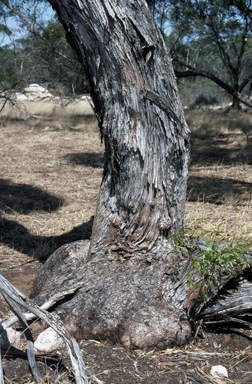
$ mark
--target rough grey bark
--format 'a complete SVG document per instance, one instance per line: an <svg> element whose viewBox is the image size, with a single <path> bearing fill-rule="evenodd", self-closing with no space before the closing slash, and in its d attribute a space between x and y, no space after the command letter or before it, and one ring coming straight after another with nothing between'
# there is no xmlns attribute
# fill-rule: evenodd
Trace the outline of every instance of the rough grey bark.
<svg viewBox="0 0 252 384"><path fill-rule="evenodd" d="M187 342L191 336L191 328L186 315L187 291L188 286L184 274L187 262L183 256L172 251L158 255L149 255L138 254L126 259L118 254L111 255L107 257L93 257L89 261L88 248L88 241L82 241L64 246L57 250L47 261L40 271L34 286L33 295L39 305L46 301L59 292L71 288L73 285L83 283L77 292L65 299L56 307L57 313L63 321L68 331L78 339L96 338L101 339L108 338L115 342L120 342L125 348L148 348L153 347L164 348L168 345L180 345Z"/></svg>
<svg viewBox="0 0 252 384"><path fill-rule="evenodd" d="M98 116L101 132L105 145L105 168L93 233L92 246L96 253L99 248L104 249L104 244L116 250L128 253L151 249L160 245L170 231L182 226L183 220L189 150L189 142L188 131L179 100L173 69L162 39L151 17L145 1L120 1L115 3L110 1L51 1L68 33L71 44L76 50L90 81L93 99Z"/></svg>
<svg viewBox="0 0 252 384"><path fill-rule="evenodd" d="M69 325L70 331L83 337L109 337L120 340L127 347L163 346L169 344L185 342L190 334L189 322L184 316L184 304L187 288L185 283L182 288L175 277L186 262L186 257L176 254L171 248L171 237L183 224L185 198L189 158L189 133L180 103L172 65L163 41L144 0L49 0L66 30L71 45L76 51L89 79L102 138L105 144L105 165L89 253L83 243L66 246L54 254L43 268L35 285L34 292L38 301L43 301L58 290L83 279L84 285L72 299L62 304L57 310Z"/></svg>

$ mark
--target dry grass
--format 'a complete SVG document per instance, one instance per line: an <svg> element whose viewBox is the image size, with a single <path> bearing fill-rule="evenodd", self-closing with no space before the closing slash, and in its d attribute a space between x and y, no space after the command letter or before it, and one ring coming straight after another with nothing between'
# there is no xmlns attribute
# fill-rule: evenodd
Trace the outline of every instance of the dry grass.
<svg viewBox="0 0 252 384"><path fill-rule="evenodd" d="M49 255L55 248L63 243L82 237L89 237L91 229L91 219L94 214L102 171L103 148L100 141L96 120L88 103L84 102L78 105L71 105L66 108L56 107L50 103L44 103L40 113L40 103L30 102L24 115L23 110L12 111L9 118L4 118L0 127L2 148L1 155L0 203L1 217L1 258L14 260L21 255L35 256L42 259Z"/></svg>
<svg viewBox="0 0 252 384"><path fill-rule="evenodd" d="M72 104L64 108L56 104L48 103L29 102L13 110L5 110L0 125L2 149L1 153L0 206L1 215L0 228L1 243L0 248L3 265L28 261L32 255L42 261L59 246L69 241L90 237L93 216L95 211L102 171L103 147L100 142L96 120L88 103L84 102ZM252 115L248 114L236 115L213 112L188 112L188 121L193 133L192 160L187 198L185 224L190 232L199 231L206 236L220 234L221 239L238 239L252 244L252 195L251 148L243 131L245 118L252 126ZM243 128L238 125L241 119Z"/></svg>
<svg viewBox="0 0 252 384"><path fill-rule="evenodd" d="M40 268L40 261L44 259L62 244L82 238L89 238L91 234L92 220L95 211L102 171L103 157L103 147L100 142L96 120L89 105L84 102L63 108L51 103L35 103L31 102L11 110L6 110L0 122L1 145L0 212L0 272L25 293L29 293L35 273ZM187 112L187 117L192 133L192 161L188 186L185 221L187 232L222 240L231 240L235 239L252 244L252 169L251 147L248 135L244 134L245 125L250 130L252 119L250 114L227 115L217 112ZM83 355L88 364L104 382L124 383L141 382L174 382L188 374L192 376L193 368L204 361L206 372L214 364L222 362L204 358L201 362L186 360L180 368L177 361L164 360L157 356L157 365L147 359L139 358L135 352L126 352L119 348L111 345L97 346L91 341L83 341ZM27 383L31 373L19 369L16 360L5 361L7 374L16 378L22 372L20 382ZM211 335L200 342L203 350L209 348L215 356L216 344L221 345L225 341L222 335ZM69 383L68 377L64 378L56 371L46 371L47 383L56 382ZM250 362L246 362L240 374L243 383L248 382L243 372L250 372ZM0 317L7 314L4 303L0 300ZM234 363L231 358L228 363L230 372ZM246 340L242 339L241 346L243 351ZM223 364L227 366L227 358L223 356ZM228 351L233 348L228 340ZM131 371L134 363L135 370Z"/></svg>
<svg viewBox="0 0 252 384"><path fill-rule="evenodd" d="M252 131L252 114L241 112L234 114L221 111L195 111L187 113L187 120L192 132L192 161L188 185L185 224L189 231L198 232L202 235L221 240L238 240L252 245L252 148L248 138L248 133ZM246 125L246 134L244 133Z"/></svg>

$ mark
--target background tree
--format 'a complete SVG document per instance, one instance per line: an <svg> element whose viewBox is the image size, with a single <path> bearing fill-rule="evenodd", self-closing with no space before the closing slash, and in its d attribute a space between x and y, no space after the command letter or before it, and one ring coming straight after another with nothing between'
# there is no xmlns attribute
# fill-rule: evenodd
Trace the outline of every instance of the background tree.
<svg viewBox="0 0 252 384"><path fill-rule="evenodd" d="M11 84L13 75L21 88L31 83L44 83L52 92L67 94L84 93L88 91L87 84L83 75L82 68L74 52L66 41L64 30L62 26L55 18L53 11L50 12L46 18L45 13L48 9L48 4L43 1L31 0L27 0L20 2L13 0L11 1L3 1L2 10L7 21L10 19L15 20L16 31L10 31L11 39L8 44L2 45L1 50L11 53L13 60L9 61L7 65L4 55L1 59L2 75L1 80L2 86L6 87Z"/></svg>
<svg viewBox="0 0 252 384"><path fill-rule="evenodd" d="M4 9L4 5L0 3L0 33L2 38L4 38L5 35L9 35L11 34L11 30L9 28L6 24L6 10Z"/></svg>
<svg viewBox="0 0 252 384"><path fill-rule="evenodd" d="M147 3L154 18L164 37L168 34L169 23L168 22L168 12L167 12L169 5L169 0L147 0Z"/></svg>
<svg viewBox="0 0 252 384"><path fill-rule="evenodd" d="M177 78L192 77L202 77L207 78L214 82L232 96L233 102L232 107L238 109L240 101L252 107L252 104L244 94L244 90L249 86L252 77L251 62L252 58L251 39L251 33L252 23L250 18L243 8L237 6L238 2L218 1L194 1L188 0L174 1L170 0L170 9L167 9L173 26L173 33L169 41L174 43L170 47ZM247 4L251 1L241 2Z"/></svg>
<svg viewBox="0 0 252 384"><path fill-rule="evenodd" d="M232 96L234 107L239 108L239 99L250 105L248 98L250 88L251 68L251 20L250 1L235 1L227 0L211 2L207 1L202 2L188 1L175 2L168 0L147 0L148 4L157 24L161 30L172 55L181 94L185 105L193 103L199 104L226 101L224 94ZM10 64L11 70L19 80L19 88L33 82L45 83L55 93L62 92L66 94L85 93L89 91L80 66L75 55L66 42L62 26L56 20L45 18L45 14L49 14L47 1L29 0L20 1L14 0L2 0L1 5L1 29L8 33L12 42L7 48L13 50L15 58ZM17 36L6 21L10 17L15 18L19 31L28 31L28 33ZM213 24L209 24L209 20L214 20L216 31L213 30ZM12 77L8 84L11 85ZM6 87L2 84L2 89Z"/></svg>

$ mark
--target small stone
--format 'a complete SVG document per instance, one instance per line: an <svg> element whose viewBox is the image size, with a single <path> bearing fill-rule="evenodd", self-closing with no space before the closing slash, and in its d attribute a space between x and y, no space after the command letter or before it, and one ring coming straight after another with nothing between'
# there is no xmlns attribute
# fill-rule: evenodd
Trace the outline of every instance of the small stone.
<svg viewBox="0 0 252 384"><path fill-rule="evenodd" d="M228 377L228 373L226 368L225 367L221 365L216 365L218 366L212 366L211 371L210 369L210 374L214 377Z"/></svg>
<svg viewBox="0 0 252 384"><path fill-rule="evenodd" d="M49 327L39 335L37 339L34 344L34 348L39 351L47 352L51 352L56 350L60 348L64 345L64 343L62 339L55 330L50 327Z"/></svg>

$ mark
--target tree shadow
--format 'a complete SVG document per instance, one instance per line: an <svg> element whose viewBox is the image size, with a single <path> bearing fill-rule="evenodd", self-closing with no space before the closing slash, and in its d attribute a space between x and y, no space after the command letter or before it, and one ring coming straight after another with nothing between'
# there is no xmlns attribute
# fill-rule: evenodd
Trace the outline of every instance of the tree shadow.
<svg viewBox="0 0 252 384"><path fill-rule="evenodd" d="M54 211L60 208L64 203L63 199L59 197L53 195L37 187L27 184L18 184L14 183L7 179L0 179L0 211L3 211L7 213L11 213L16 212L22 214L28 214L33 211L44 211L49 212Z"/></svg>
<svg viewBox="0 0 252 384"><path fill-rule="evenodd" d="M65 244L76 241L90 239L92 230L93 218L74 228L70 231L58 236L39 236L31 234L23 225L15 221L4 218L0 218L0 242L5 245L29 256L34 257L43 262L58 248Z"/></svg>
<svg viewBox="0 0 252 384"><path fill-rule="evenodd" d="M252 147L250 137L252 133L252 120L250 114L230 114L215 112L189 112L187 115L187 122L191 130L191 154L192 164L198 165L221 164L236 164L241 163L252 164Z"/></svg>
<svg viewBox="0 0 252 384"><path fill-rule="evenodd" d="M251 201L252 195L252 183L231 179L223 179L215 177L209 177L205 176L201 177L197 176L190 176L188 180L187 197L187 201L194 202L202 202L220 205L225 203L227 201L231 202L236 205L243 205L247 204Z"/></svg>
<svg viewBox="0 0 252 384"><path fill-rule="evenodd" d="M70 164L81 165L89 167L98 168L102 168L104 163L104 155L99 153L88 152L86 153L73 153L65 155L64 157Z"/></svg>
<svg viewBox="0 0 252 384"><path fill-rule="evenodd" d="M39 236L31 234L26 227L14 220L11 220L0 216L0 242L15 250L37 258L41 261L45 260L59 247L67 243L79 240L89 239L91 235L93 219L74 228L68 232L58 236ZM45 191L37 187L27 184L17 184L5 179L0 179L0 212L7 214L15 213L27 215L32 212L44 211L49 213L58 209L64 204L64 200Z"/></svg>
<svg viewBox="0 0 252 384"><path fill-rule="evenodd" d="M225 141L226 140L224 136L221 138L216 138L210 141L207 139L196 140L192 135L191 161L192 165L198 165L221 164L239 164L241 163L252 164L252 146L248 145L243 148L232 148L224 147Z"/></svg>

